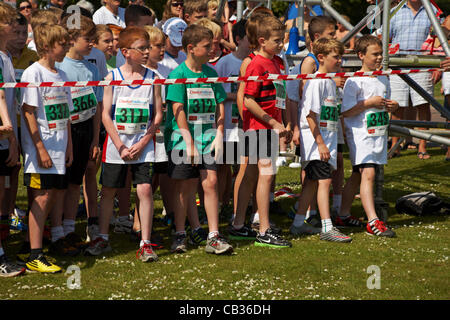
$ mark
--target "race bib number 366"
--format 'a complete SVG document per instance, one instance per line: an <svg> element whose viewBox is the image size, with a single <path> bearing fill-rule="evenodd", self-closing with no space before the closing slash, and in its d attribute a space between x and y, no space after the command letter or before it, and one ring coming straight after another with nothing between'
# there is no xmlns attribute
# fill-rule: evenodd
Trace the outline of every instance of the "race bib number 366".
<svg viewBox="0 0 450 320"><path fill-rule="evenodd" d="M116 126L118 133L127 134L135 134L145 132L147 129L147 125L149 118L149 98L127 98L119 97L116 104L115 115L115 120Z"/></svg>
<svg viewBox="0 0 450 320"><path fill-rule="evenodd" d="M44 108L48 127L50 131L61 130L67 130L67 123L69 119L69 114L68 99L66 94L63 92L59 94L49 95L44 96Z"/></svg>
<svg viewBox="0 0 450 320"><path fill-rule="evenodd" d="M97 100L92 88L90 87L85 87L83 88L72 88L71 94L73 103L73 110L71 113L71 119L72 123L77 123L85 121L92 117L96 113Z"/></svg>
<svg viewBox="0 0 450 320"><path fill-rule="evenodd" d="M209 87L204 88L187 88L188 108L188 122L191 123L198 124L215 123L215 119L216 103L215 96L213 90Z"/></svg>

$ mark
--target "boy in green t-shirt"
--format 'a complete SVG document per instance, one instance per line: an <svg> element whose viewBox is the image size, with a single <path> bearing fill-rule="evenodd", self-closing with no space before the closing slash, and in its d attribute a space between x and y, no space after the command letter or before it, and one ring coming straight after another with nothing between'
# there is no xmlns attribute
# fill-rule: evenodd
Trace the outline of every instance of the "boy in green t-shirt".
<svg viewBox="0 0 450 320"><path fill-rule="evenodd" d="M185 220L190 200L196 194L198 177L200 178L204 192L205 206L208 222L209 232L205 252L218 254L231 253L234 249L219 235L218 220L217 168L215 161L220 155L222 151L223 130L224 122L224 102L226 98L226 94L221 84L208 84L196 83L194 84L176 84L168 86L166 99L168 107L164 136L166 149L168 153L168 174L175 182L175 194L179 195L174 203L176 235L171 248L173 252L181 253L186 252L186 243ZM184 31L182 42L183 48L187 54L187 59L168 76L172 79L217 77L217 73L205 64L209 61L208 53L211 51L213 35L209 29L198 25L191 25Z"/></svg>

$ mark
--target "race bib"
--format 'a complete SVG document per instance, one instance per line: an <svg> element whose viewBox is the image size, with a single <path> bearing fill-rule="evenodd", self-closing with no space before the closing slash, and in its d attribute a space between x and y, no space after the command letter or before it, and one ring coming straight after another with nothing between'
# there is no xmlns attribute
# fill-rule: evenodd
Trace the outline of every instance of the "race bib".
<svg viewBox="0 0 450 320"><path fill-rule="evenodd" d="M275 87L276 91L276 107L282 109L286 109L286 91L285 82L283 81L274 81L273 83Z"/></svg>
<svg viewBox="0 0 450 320"><path fill-rule="evenodd" d="M136 98L123 97L119 97L117 100L115 112L115 122L118 133L123 134L134 134L146 132L149 118L149 98L135 97Z"/></svg>
<svg viewBox="0 0 450 320"><path fill-rule="evenodd" d="M214 93L211 87L204 88L187 88L188 108L188 122L194 124L204 124L215 123L216 102Z"/></svg>
<svg viewBox="0 0 450 320"><path fill-rule="evenodd" d="M65 92L60 92L44 96L44 106L45 114L49 131L66 130L67 128L67 123L69 119L69 113L68 98Z"/></svg>
<svg viewBox="0 0 450 320"><path fill-rule="evenodd" d="M96 112L97 100L92 87L85 87L81 88L72 88L71 93L73 104L73 110L71 113L71 120L73 124L85 121L91 118Z"/></svg>
<svg viewBox="0 0 450 320"><path fill-rule="evenodd" d="M329 131L335 131L335 133L338 129L338 120L339 116L338 109L336 104L336 100L332 97L329 97L325 99L324 103L321 107L320 118L320 124L319 122L320 129L328 130Z"/></svg>
<svg viewBox="0 0 450 320"><path fill-rule="evenodd" d="M384 111L371 111L367 113L366 114L366 125L367 133L371 136L384 136L386 133L389 122L389 116L388 112Z"/></svg>
<svg viewBox="0 0 450 320"><path fill-rule="evenodd" d="M239 122L240 115L239 112L238 107L236 103L232 103L232 114L231 121L233 125L238 126Z"/></svg>

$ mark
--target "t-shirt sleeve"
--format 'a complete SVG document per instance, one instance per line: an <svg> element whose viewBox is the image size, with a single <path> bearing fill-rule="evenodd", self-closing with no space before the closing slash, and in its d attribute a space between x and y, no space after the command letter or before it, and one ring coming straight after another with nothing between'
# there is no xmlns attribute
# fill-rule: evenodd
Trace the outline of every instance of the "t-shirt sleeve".
<svg viewBox="0 0 450 320"><path fill-rule="evenodd" d="M450 95L450 72L444 72L442 80L442 86L444 91L444 95Z"/></svg>
<svg viewBox="0 0 450 320"><path fill-rule="evenodd" d="M28 88L23 88L21 89L22 101L21 105L26 104L35 107L39 107L40 103L39 99L40 95L39 92L39 88L38 88L26 87ZM42 82L37 79L34 79L34 76L26 69L23 74L21 80L21 82Z"/></svg>
<svg viewBox="0 0 450 320"><path fill-rule="evenodd" d="M355 81L351 79L348 79L344 85L344 89L342 105L341 111L343 112L347 111L351 109L356 105L358 101L358 97L359 87Z"/></svg>
<svg viewBox="0 0 450 320"><path fill-rule="evenodd" d="M303 109L305 112L305 114L309 114L309 111L313 111L315 113L319 114L320 112L322 101L322 84L323 82L319 80L309 80L306 84L304 89L303 102Z"/></svg>
<svg viewBox="0 0 450 320"><path fill-rule="evenodd" d="M185 104L186 98L186 85L184 84L171 84L173 85L168 85L166 88L166 101L178 102L179 103ZM178 68L174 70L169 74L168 79L185 78L182 73L180 73Z"/></svg>
<svg viewBox="0 0 450 320"><path fill-rule="evenodd" d="M254 96L258 96L261 90L262 82L254 81L250 81L245 83L245 85L244 94ZM251 62L248 66L245 75L246 77L251 76L261 76L262 74L261 70L260 70L259 66Z"/></svg>

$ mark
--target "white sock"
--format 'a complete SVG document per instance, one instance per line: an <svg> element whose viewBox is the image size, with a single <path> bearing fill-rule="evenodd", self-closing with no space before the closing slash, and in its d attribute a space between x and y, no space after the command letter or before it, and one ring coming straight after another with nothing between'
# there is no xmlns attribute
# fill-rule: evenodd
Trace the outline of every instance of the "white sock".
<svg viewBox="0 0 450 320"><path fill-rule="evenodd" d="M109 235L107 234L100 234L99 232L99 238L100 236L103 240L108 241L109 241Z"/></svg>
<svg viewBox="0 0 450 320"><path fill-rule="evenodd" d="M65 236L70 233L75 232L75 220L64 219L63 221L64 235Z"/></svg>
<svg viewBox="0 0 450 320"><path fill-rule="evenodd" d="M143 247L145 243L146 244L151 244L151 241L149 240L141 240L140 243L140 247Z"/></svg>
<svg viewBox="0 0 450 320"><path fill-rule="evenodd" d="M0 248L0 256L3 256L4 254L4 250L1 246Z"/></svg>
<svg viewBox="0 0 450 320"><path fill-rule="evenodd" d="M56 227L51 227L51 239L52 243L53 243L62 238L64 238L65 235L63 226L58 226Z"/></svg>
<svg viewBox="0 0 450 320"><path fill-rule="evenodd" d="M259 223L259 213L257 212L253 214L251 218L251 222L254 223Z"/></svg>
<svg viewBox="0 0 450 320"><path fill-rule="evenodd" d="M315 210L308 210L306 214L306 219L307 219L312 216L317 214L317 211Z"/></svg>
<svg viewBox="0 0 450 320"><path fill-rule="evenodd" d="M302 215L296 214L294 219L293 224L295 227L299 227L303 225L304 224L305 216L306 215Z"/></svg>
<svg viewBox="0 0 450 320"><path fill-rule="evenodd" d="M209 231L208 238L209 239L210 239L218 235L220 233L217 231L211 231L210 233Z"/></svg>
<svg viewBox="0 0 450 320"><path fill-rule="evenodd" d="M323 233L327 232L331 230L333 226L331 219L323 219L321 220L322 224L322 231Z"/></svg>
<svg viewBox="0 0 450 320"><path fill-rule="evenodd" d="M336 208L339 213L340 210L342 198L342 195L338 194L340 195L333 195L332 206L332 208Z"/></svg>

